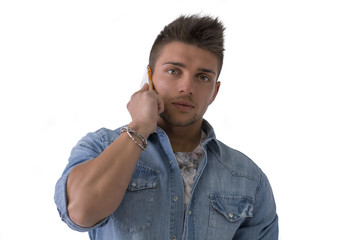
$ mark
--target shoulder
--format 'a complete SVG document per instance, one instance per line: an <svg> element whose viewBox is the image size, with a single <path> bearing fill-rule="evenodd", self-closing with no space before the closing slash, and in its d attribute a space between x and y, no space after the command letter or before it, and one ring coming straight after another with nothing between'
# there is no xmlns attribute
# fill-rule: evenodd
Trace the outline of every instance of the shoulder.
<svg viewBox="0 0 360 240"><path fill-rule="evenodd" d="M218 160L228 169L233 176L244 177L260 182L265 175L258 165L251 159L243 153L237 150L230 147L218 140L216 140L219 148Z"/></svg>
<svg viewBox="0 0 360 240"><path fill-rule="evenodd" d="M114 130L113 130L106 128L102 128L94 132L94 135L102 141L105 142L105 141L110 142L112 142L118 138L121 133L121 129L122 127L119 128Z"/></svg>
<svg viewBox="0 0 360 240"><path fill-rule="evenodd" d="M88 158L93 158L100 154L103 151L120 135L120 130L121 128L115 130L111 130L106 128L102 128L92 132L90 132L81 138L73 148L71 152L70 160L71 160L80 156L85 156L89 155Z"/></svg>
<svg viewBox="0 0 360 240"><path fill-rule="evenodd" d="M79 142L81 144L91 143L94 142L103 144L107 145L114 141L118 138L121 133L121 128L120 128L113 130L106 128L101 128L97 130L96 131L87 133Z"/></svg>

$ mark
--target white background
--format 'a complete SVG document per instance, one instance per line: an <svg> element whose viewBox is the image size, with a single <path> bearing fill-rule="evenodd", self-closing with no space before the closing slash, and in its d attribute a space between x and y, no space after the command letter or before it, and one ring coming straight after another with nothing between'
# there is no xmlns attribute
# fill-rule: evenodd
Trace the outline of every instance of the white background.
<svg viewBox="0 0 360 240"><path fill-rule="evenodd" d="M359 91L360 69L360 10L358 1L341 0L263 1L232 1L228 0L142 1L4 1L0 2L0 102L1 106L0 143L1 151L0 196L0 239L88 239L87 234L71 231L59 218L53 199L54 187L66 164L71 149L82 136L101 127L116 128L130 121L126 105L132 93L138 89L147 61L150 48L156 36L163 27L182 13L202 13L220 17L226 26L225 61L221 77L222 85L217 99L204 117L211 122L219 139L251 157L269 177L276 198L280 223L280 240L325 239L358 239L360 204L359 184L360 136Z"/></svg>

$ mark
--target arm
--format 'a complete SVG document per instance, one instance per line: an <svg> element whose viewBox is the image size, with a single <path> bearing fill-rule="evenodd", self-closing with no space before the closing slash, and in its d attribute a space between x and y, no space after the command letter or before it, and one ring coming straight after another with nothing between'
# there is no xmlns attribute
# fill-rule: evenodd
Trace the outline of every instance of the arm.
<svg viewBox="0 0 360 240"><path fill-rule="evenodd" d="M127 134L121 134L116 140L97 157L76 166L70 172L67 182L66 188L68 204L67 207L71 220L78 225L84 227L90 227L114 212L121 202L141 153L141 149L131 139ZM148 91L148 86L146 83L141 90L132 95L131 99L127 106L129 112L132 118L132 122L128 126L138 132L146 138L156 129L158 117L163 110L163 103L159 96L153 91Z"/></svg>
<svg viewBox="0 0 360 240"><path fill-rule="evenodd" d="M276 211L276 207L275 202L270 184L266 176L263 174L254 204L253 217L247 219L240 227L234 236L233 240L245 239L268 240L278 240L278 217Z"/></svg>

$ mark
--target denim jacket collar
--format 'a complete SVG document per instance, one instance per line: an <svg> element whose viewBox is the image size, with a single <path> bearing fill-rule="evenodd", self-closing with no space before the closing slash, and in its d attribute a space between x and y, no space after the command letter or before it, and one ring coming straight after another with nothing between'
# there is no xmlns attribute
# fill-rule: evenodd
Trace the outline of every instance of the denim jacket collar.
<svg viewBox="0 0 360 240"><path fill-rule="evenodd" d="M221 159L221 149L219 146L218 139L217 141L216 136L213 128L210 124L209 122L204 119L203 120L201 129L206 133L206 139L203 143L204 148L209 145L209 149L217 158ZM155 132L155 134L166 134L164 130L158 126Z"/></svg>

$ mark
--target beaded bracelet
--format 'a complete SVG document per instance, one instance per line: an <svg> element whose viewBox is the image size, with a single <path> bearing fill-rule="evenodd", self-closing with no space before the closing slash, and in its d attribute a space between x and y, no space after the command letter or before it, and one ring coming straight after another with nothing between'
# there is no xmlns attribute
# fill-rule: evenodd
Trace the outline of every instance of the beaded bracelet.
<svg viewBox="0 0 360 240"><path fill-rule="evenodd" d="M132 129L128 127L124 127L121 129L121 133L126 132L133 141L143 150L145 150L146 149L148 144L146 139L139 133ZM142 144L137 141L132 135L133 134L139 138L142 142Z"/></svg>

